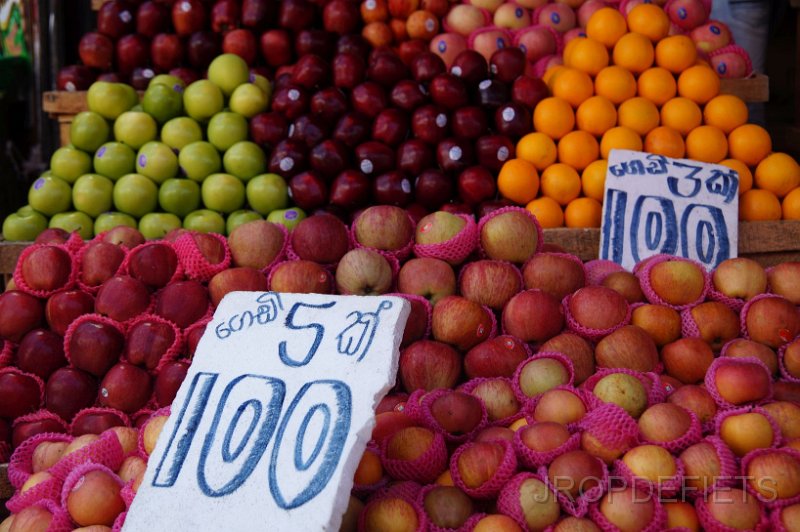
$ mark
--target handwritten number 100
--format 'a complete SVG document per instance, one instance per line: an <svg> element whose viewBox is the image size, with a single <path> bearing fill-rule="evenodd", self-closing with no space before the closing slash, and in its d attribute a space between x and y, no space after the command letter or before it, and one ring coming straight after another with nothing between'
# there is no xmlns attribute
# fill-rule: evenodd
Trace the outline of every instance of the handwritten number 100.
<svg viewBox="0 0 800 532"><path fill-rule="evenodd" d="M222 393L209 429L204 439L197 467L198 487L208 497L221 497L236 491L252 474L274 435L275 439L269 463L269 490L277 505L284 509L293 509L311 500L324 489L337 467L350 426L351 406L351 391L345 383L335 380L317 380L305 384L293 399L282 417L286 388L284 382L277 378L259 375L242 375L229 382ZM174 485L180 475L189 450L193 443L213 389L220 374L200 372L194 377L181 410L177 414L175 425L154 477L153 487L169 487ZM290 496L284 475L303 481L290 484L304 487ZM306 442L307 432L312 424L319 426L317 442Z"/></svg>

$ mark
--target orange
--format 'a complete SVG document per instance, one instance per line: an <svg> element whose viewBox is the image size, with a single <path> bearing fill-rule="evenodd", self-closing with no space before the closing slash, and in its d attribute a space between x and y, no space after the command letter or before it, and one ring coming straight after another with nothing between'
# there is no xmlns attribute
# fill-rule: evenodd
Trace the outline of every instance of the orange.
<svg viewBox="0 0 800 532"><path fill-rule="evenodd" d="M539 178L537 170L531 162L516 158L505 162L498 175L497 182L498 189L501 195L510 200L519 204L526 204L536 197L539 189Z"/></svg>
<svg viewBox="0 0 800 532"><path fill-rule="evenodd" d="M609 7L603 7L594 13L590 18L586 27L586 33L588 37L601 43L608 48L612 48L621 37L627 33L627 25L624 16L616 9Z"/></svg>
<svg viewBox="0 0 800 532"><path fill-rule="evenodd" d="M556 161L557 155L557 150L555 142L546 134L539 132L534 132L526 135L521 138L516 145L516 157L532 163L537 170L541 171Z"/></svg>
<svg viewBox="0 0 800 532"><path fill-rule="evenodd" d="M525 208L535 216L543 228L552 228L564 226L564 217L562 208L555 200L549 197L541 197L530 201Z"/></svg>
<svg viewBox="0 0 800 532"><path fill-rule="evenodd" d="M585 37L577 37L567 42L563 49L562 54L562 66L569 67L568 63L571 59L572 52L577 45L579 41L585 39Z"/></svg>
<svg viewBox="0 0 800 532"><path fill-rule="evenodd" d="M769 133L761 126L754 124L744 124L731 131L728 138L730 157L741 161L750 167L754 167L772 151L772 143Z"/></svg>
<svg viewBox="0 0 800 532"><path fill-rule="evenodd" d="M670 127L685 136L692 130L702 124L702 113L698 105L687 98L677 97L670 100L663 105L661 109L661 124Z"/></svg>
<svg viewBox="0 0 800 532"><path fill-rule="evenodd" d="M753 175L747 165L736 159L725 159L718 164L723 165L736 171L739 177L739 196L753 187Z"/></svg>
<svg viewBox="0 0 800 532"><path fill-rule="evenodd" d="M726 158L728 151L728 145L727 140L723 132L714 126L704 126L695 127L686 137L686 152L688 158L703 162L713 163L717 163Z"/></svg>
<svg viewBox="0 0 800 532"><path fill-rule="evenodd" d="M655 46L655 61L658 66L666 69L674 74L679 74L696 63L697 57L697 53L695 45L691 38L685 35L673 35L663 39Z"/></svg>
<svg viewBox="0 0 800 532"><path fill-rule="evenodd" d="M628 70L619 66L612 65L601 70L597 75L595 79L595 93L606 98L614 104L619 104L626 100L635 96L637 87L635 78L632 73Z"/></svg>
<svg viewBox="0 0 800 532"><path fill-rule="evenodd" d="M608 159L611 149L620 149L637 151L641 151L643 147L641 136L629 128L622 126L618 126L607 131L603 136L600 143L600 152L603 159Z"/></svg>
<svg viewBox="0 0 800 532"><path fill-rule="evenodd" d="M660 121L659 112L655 104L646 98L636 97L623 102L618 109L618 122L620 126L624 126L630 128L638 134L642 136L646 135L649 131L658 126Z"/></svg>
<svg viewBox="0 0 800 532"><path fill-rule="evenodd" d="M630 31L642 34L649 38L654 43L667 36L670 29L670 21L667 15L661 7L651 4L639 4L630 11L627 16L627 24Z"/></svg>
<svg viewBox="0 0 800 532"><path fill-rule="evenodd" d="M749 221L758 221L779 220L782 215L782 211L780 202L776 195L769 190L757 189L750 189L741 195L739 199L739 216L740 220Z"/></svg>
<svg viewBox="0 0 800 532"><path fill-rule="evenodd" d="M565 223L568 228L595 228L600 227L602 215L602 205L596 199L585 197L581 197L573 200L568 204L565 210Z"/></svg>
<svg viewBox="0 0 800 532"><path fill-rule="evenodd" d="M551 82L554 77L564 69L568 68L563 65L556 65L547 69L542 77L542 79L549 87Z"/></svg>
<svg viewBox="0 0 800 532"><path fill-rule="evenodd" d="M677 92L677 84L672 74L666 69L659 67L655 67L645 70L639 77L637 83L637 91L639 96L646 98L651 101L659 107L675 96Z"/></svg>
<svg viewBox="0 0 800 532"><path fill-rule="evenodd" d="M572 130L575 124L575 118L573 110L571 106L566 100L556 97L549 97L540 101L536 106L533 113L533 120L534 130L545 134L549 136L553 139L559 139Z"/></svg>
<svg viewBox="0 0 800 532"><path fill-rule="evenodd" d="M782 203L782 218L788 220L800 220L800 188L795 188L784 197Z"/></svg>
<svg viewBox="0 0 800 532"><path fill-rule="evenodd" d="M748 117L748 109L746 105L739 97L728 94L720 94L709 101L705 106L703 110L704 123L708 125L712 125L717 127L727 134L728 134L736 128L747 123Z"/></svg>
<svg viewBox="0 0 800 532"><path fill-rule="evenodd" d="M779 197L783 197L800 184L800 167L794 159L785 153L777 152L769 155L762 160L756 168L754 176L755 183L757 187L768 190L774 193Z"/></svg>
<svg viewBox="0 0 800 532"><path fill-rule="evenodd" d="M604 199L605 189L605 181L608 164L606 160L600 159L589 164L583 171L581 177L583 195L587 197L592 198L602 203Z"/></svg>
<svg viewBox="0 0 800 532"><path fill-rule="evenodd" d="M570 41L570 48L569 61L565 57L564 61L566 66L575 68L592 76L594 76L609 64L609 55L608 51L604 45L598 41L588 38L577 38Z"/></svg>
<svg viewBox="0 0 800 532"><path fill-rule="evenodd" d="M646 136L644 142L644 151L669 157L676 158L683 158L685 155L685 144L683 138L679 132L667 126L660 126L651 130Z"/></svg>
<svg viewBox="0 0 800 532"><path fill-rule="evenodd" d="M596 136L600 136L612 127L616 126L617 118L617 111L613 103L603 96L592 96L581 103L576 112L576 120L577 128Z"/></svg>
<svg viewBox="0 0 800 532"><path fill-rule="evenodd" d="M614 64L627 69L636 74L641 73L652 66L654 59L654 49L652 44L648 37L638 33L628 33L618 40L614 47L612 56Z"/></svg>
<svg viewBox="0 0 800 532"><path fill-rule="evenodd" d="M720 80L716 72L707 66L695 65L683 71L678 78L678 94L683 97L689 98L699 104L705 104L719 94L720 84Z"/></svg>
<svg viewBox="0 0 800 532"><path fill-rule="evenodd" d="M540 182L541 194L554 200L560 205L567 205L569 202L578 197L581 191L581 179L576 170L567 164L559 163L550 166L542 172Z"/></svg>
<svg viewBox="0 0 800 532"><path fill-rule="evenodd" d="M590 163L598 159L599 155L599 146L597 141L594 136L584 131L572 131L560 139L557 149L559 162L567 164L580 171L584 169Z"/></svg>
<svg viewBox="0 0 800 532"><path fill-rule="evenodd" d="M586 99L593 95L594 87L590 76L586 73L574 68L567 67L552 78L550 86L553 96L562 98L568 102L575 109Z"/></svg>

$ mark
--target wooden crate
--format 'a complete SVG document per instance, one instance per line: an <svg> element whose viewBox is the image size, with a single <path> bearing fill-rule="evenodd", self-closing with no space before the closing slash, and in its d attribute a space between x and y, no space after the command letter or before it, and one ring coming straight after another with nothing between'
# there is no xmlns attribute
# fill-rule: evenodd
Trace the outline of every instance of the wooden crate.
<svg viewBox="0 0 800 532"><path fill-rule="evenodd" d="M96 11L100 9L104 3L105 3L110 0L91 0L91 8Z"/></svg>
<svg viewBox="0 0 800 532"><path fill-rule="evenodd" d="M767 102L769 99L769 79L765 74L756 73L750 77L742 79L721 79L720 93L736 95L746 102Z"/></svg>
<svg viewBox="0 0 800 532"><path fill-rule="evenodd" d="M75 115L83 111L87 110L86 97L86 91L80 91L70 92L68 91L52 91L44 93L42 106L43 110L52 118L58 121L60 142L62 146L69 144L70 132L70 127Z"/></svg>
<svg viewBox="0 0 800 532"><path fill-rule="evenodd" d="M5 242L0 236L0 291L4 290L9 280L10 281L19 256L24 248L31 243Z"/></svg>

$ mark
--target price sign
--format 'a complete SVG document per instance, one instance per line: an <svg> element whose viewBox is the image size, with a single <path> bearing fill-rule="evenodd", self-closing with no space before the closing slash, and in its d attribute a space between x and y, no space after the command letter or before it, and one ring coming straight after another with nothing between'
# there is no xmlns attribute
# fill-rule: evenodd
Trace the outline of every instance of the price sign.
<svg viewBox="0 0 800 532"><path fill-rule="evenodd" d="M736 256L738 241L738 196L739 182L737 172L725 166L625 150L611 150L606 178L600 246L600 258L615 261L630 270L638 262L653 255L663 253L693 259L712 269L725 259Z"/></svg>
<svg viewBox="0 0 800 532"><path fill-rule="evenodd" d="M124 531L225 530L269 531L282 530L338 530L342 514L347 506L354 472L372 432L375 406L393 384L397 370L400 343L410 306L403 298L306 295L238 292L227 295L218 307L199 344L191 368L172 405L172 413L149 460L146 475L126 519Z"/></svg>

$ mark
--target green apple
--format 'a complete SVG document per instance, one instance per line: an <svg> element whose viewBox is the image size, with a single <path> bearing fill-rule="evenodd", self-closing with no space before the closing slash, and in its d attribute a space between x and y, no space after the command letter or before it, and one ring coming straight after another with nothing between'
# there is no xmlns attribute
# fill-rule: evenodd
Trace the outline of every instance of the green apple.
<svg viewBox="0 0 800 532"><path fill-rule="evenodd" d="M272 86L269 81L266 77L258 74L253 74L250 79L252 83L253 83L264 91L269 99L272 95Z"/></svg>
<svg viewBox="0 0 800 532"><path fill-rule="evenodd" d="M209 80L219 87L226 96L230 96L237 87L242 84L248 82L250 75L249 68L245 60L236 54L226 53L218 56L209 64L208 69L207 76Z"/></svg>
<svg viewBox="0 0 800 532"><path fill-rule="evenodd" d="M194 119L187 117L177 117L170 120L163 125L161 131L161 141L178 151L188 144L203 139L203 132L201 127Z"/></svg>
<svg viewBox="0 0 800 532"><path fill-rule="evenodd" d="M107 211L112 207L112 193L114 185L110 179L104 176L97 174L85 174L79 177L72 187L72 201L74 208L85 213L94 218Z"/></svg>
<svg viewBox="0 0 800 532"><path fill-rule="evenodd" d="M159 84L167 85L172 88L176 91L182 93L186 86L182 79L176 76L171 75L167 74L159 74L152 78L148 85L148 89L154 85Z"/></svg>
<svg viewBox="0 0 800 532"><path fill-rule="evenodd" d="M93 153L103 144L109 140L110 131L110 127L105 118L98 113L91 111L86 111L76 114L70 126L70 141L72 145L79 149L89 153Z"/></svg>
<svg viewBox="0 0 800 532"><path fill-rule="evenodd" d="M222 167L220 155L216 148L211 143L204 141L196 141L185 146L181 149L178 157L179 165L186 177L201 182L208 176L219 171Z"/></svg>
<svg viewBox="0 0 800 532"><path fill-rule="evenodd" d="M8 241L32 241L49 225L46 217L29 206L25 206L7 216L3 222L2 229L3 238Z"/></svg>
<svg viewBox="0 0 800 532"><path fill-rule="evenodd" d="M135 152L128 146L120 142L108 142L100 147L95 153L93 162L94 166L94 171L99 174L106 176L114 181L126 174L134 172L135 168Z"/></svg>
<svg viewBox="0 0 800 532"><path fill-rule="evenodd" d="M288 188L287 184L283 177L277 174L268 173L256 176L248 181L246 187L246 197L248 205L254 210L262 215L267 215L277 209L283 209L289 204Z"/></svg>
<svg viewBox="0 0 800 532"><path fill-rule="evenodd" d="M116 140L126 144L136 151L146 143L156 139L158 134L158 126L154 118L145 112L141 111L126 111L115 120L113 128L114 135Z"/></svg>
<svg viewBox="0 0 800 532"><path fill-rule="evenodd" d="M182 222L180 218L174 214L170 213L147 213L139 220L138 229L147 240L160 239L164 237L170 230L182 228Z"/></svg>
<svg viewBox="0 0 800 532"><path fill-rule="evenodd" d="M200 207L200 186L197 182L190 179L182 178L173 178L165 181L159 186L158 199L161 210L183 217Z"/></svg>
<svg viewBox="0 0 800 532"><path fill-rule="evenodd" d="M243 209L244 210L238 210L228 215L226 222L226 234L230 235L235 228L247 222L258 220L263 220L263 217L255 211Z"/></svg>
<svg viewBox="0 0 800 532"><path fill-rule="evenodd" d="M144 111L152 116L158 123L162 124L173 118L181 115L183 110L183 98L182 91L177 91L171 86L164 84L151 84L145 92L142 99L142 107Z"/></svg>
<svg viewBox="0 0 800 532"><path fill-rule="evenodd" d="M171 148L163 142L155 141L151 141L142 146L139 151L136 158L136 169L137 173L141 174L160 184L167 180L176 176L178 171L178 158Z"/></svg>
<svg viewBox="0 0 800 532"><path fill-rule="evenodd" d="M224 213L230 213L242 207L245 201L245 186L243 182L233 175L222 173L217 173L209 176L202 182L201 189L202 202L206 208Z"/></svg>
<svg viewBox="0 0 800 532"><path fill-rule="evenodd" d="M46 216L52 216L58 213L65 212L70 208L72 199L71 187L65 180L52 176L46 177L39 177L31 186L28 193L28 203L32 208Z"/></svg>
<svg viewBox="0 0 800 532"><path fill-rule="evenodd" d="M205 233L211 232L220 234L224 234L225 228L225 221L220 213L206 209L201 209L192 212L185 217L183 221L183 227L188 230L192 230Z"/></svg>
<svg viewBox="0 0 800 532"><path fill-rule="evenodd" d="M129 110L138 103L138 96L135 90L130 86L120 83L99 81L92 84L87 92L87 106L90 111L96 112L108 120L114 120L124 112Z"/></svg>
<svg viewBox="0 0 800 532"><path fill-rule="evenodd" d="M287 209L280 209L270 212L267 217L267 221L284 225L288 230L292 230L299 222L306 218L306 214L302 209L295 207Z"/></svg>
<svg viewBox="0 0 800 532"><path fill-rule="evenodd" d="M248 125L247 121L242 115L232 112L220 112L213 116L208 124L206 133L209 142L215 146L220 152L224 152L236 143L248 139Z"/></svg>
<svg viewBox="0 0 800 532"><path fill-rule="evenodd" d="M92 159L87 153L72 146L65 146L56 150L51 157L50 164L50 169L54 175L63 179L69 183L73 183L82 175L92 170Z"/></svg>
<svg viewBox="0 0 800 532"><path fill-rule="evenodd" d="M70 211L68 212L58 213L52 216L49 222L49 228L60 228L70 233L77 231L83 240L88 240L92 239L94 235L93 231L94 225L92 218L84 212L76 211Z"/></svg>
<svg viewBox="0 0 800 532"><path fill-rule="evenodd" d="M129 215L124 213L111 211L101 214L95 219L93 231L95 236L114 228L122 225L134 228L138 226L136 219Z"/></svg>
<svg viewBox="0 0 800 532"><path fill-rule="evenodd" d="M229 106L231 110L244 116L250 118L266 110L269 105L269 95L265 92L257 85L253 83L245 83L238 86L233 92L230 97Z"/></svg>
<svg viewBox="0 0 800 532"><path fill-rule="evenodd" d="M250 141L242 141L233 145L224 153L223 160L223 167L226 172L234 175L245 181L247 181L256 176L264 173L267 169L267 164L266 157L262 149L256 144Z"/></svg>
<svg viewBox="0 0 800 532"><path fill-rule="evenodd" d="M184 91L183 98L184 110L188 116L200 122L205 122L219 112L223 111L224 101L223 94L219 87L209 80L198 80L189 85Z"/></svg>
<svg viewBox="0 0 800 532"><path fill-rule="evenodd" d="M155 210L157 206L158 194L158 187L153 181L142 175L133 173L123 176L114 184L113 193L113 202L116 209L137 218Z"/></svg>

